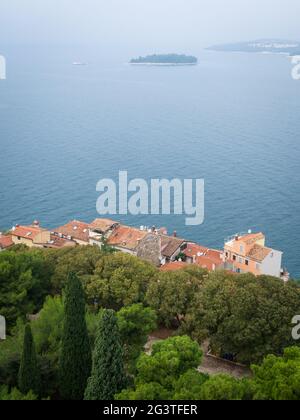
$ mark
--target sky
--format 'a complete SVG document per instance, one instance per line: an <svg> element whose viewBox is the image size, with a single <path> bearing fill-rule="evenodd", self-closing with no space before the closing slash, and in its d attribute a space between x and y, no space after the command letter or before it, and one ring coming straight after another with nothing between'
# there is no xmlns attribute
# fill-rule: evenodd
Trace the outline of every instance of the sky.
<svg viewBox="0 0 300 420"><path fill-rule="evenodd" d="M187 47L193 48L209 46L214 44L265 38L280 38L300 41L300 0L1 0L0 11L0 44L60 44L64 45L77 44L104 44L110 47L118 45L132 47L144 46L156 48Z"/></svg>

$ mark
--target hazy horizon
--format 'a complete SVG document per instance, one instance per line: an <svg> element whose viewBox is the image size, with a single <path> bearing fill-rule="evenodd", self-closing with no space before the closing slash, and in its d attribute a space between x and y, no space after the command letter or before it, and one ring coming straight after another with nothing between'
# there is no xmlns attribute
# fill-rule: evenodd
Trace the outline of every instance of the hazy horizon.
<svg viewBox="0 0 300 420"><path fill-rule="evenodd" d="M300 0L226 0L202 0L136 0L45 0L41 2L37 0L2 0L0 20L0 45L49 44L61 45L78 44L96 44L110 47L139 48L164 51L190 51L215 44L266 38L276 38L300 41L300 32L298 18L300 14Z"/></svg>

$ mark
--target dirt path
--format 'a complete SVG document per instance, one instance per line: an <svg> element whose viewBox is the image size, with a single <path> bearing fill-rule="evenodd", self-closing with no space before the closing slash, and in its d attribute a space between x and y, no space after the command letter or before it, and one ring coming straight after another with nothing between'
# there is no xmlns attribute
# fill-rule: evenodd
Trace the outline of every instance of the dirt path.
<svg viewBox="0 0 300 420"><path fill-rule="evenodd" d="M212 375L223 374L227 374L239 379L246 377L250 377L252 372L248 368L229 362L210 356L204 355L201 366L199 367L198 371L202 373Z"/></svg>

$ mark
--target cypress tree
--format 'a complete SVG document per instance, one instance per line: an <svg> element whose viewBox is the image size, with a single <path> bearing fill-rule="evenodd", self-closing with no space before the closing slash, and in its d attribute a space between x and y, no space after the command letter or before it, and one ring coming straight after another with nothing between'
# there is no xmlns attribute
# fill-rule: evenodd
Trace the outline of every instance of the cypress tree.
<svg viewBox="0 0 300 420"><path fill-rule="evenodd" d="M104 310L98 327L93 358L93 363L92 374L88 381L87 388L85 394L85 400L113 400L115 395L123 389L126 385L126 378L123 361L123 350L116 316L114 310Z"/></svg>
<svg viewBox="0 0 300 420"><path fill-rule="evenodd" d="M64 324L61 353L59 366L60 386L60 393L62 398L68 400L82 400L88 379L90 375L92 361L90 344L85 317L85 297L81 282L75 274L71 273L69 277L65 291L64 314Z"/></svg>
<svg viewBox="0 0 300 420"><path fill-rule="evenodd" d="M25 328L24 340L18 379L19 390L24 394L28 394L31 390L38 397L40 393L40 373L37 360L35 345L30 325L28 323Z"/></svg>

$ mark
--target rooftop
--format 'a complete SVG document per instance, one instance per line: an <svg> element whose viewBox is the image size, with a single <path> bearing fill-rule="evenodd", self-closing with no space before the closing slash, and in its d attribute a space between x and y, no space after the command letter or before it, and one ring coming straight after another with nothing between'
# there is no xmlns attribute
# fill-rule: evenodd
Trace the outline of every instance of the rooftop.
<svg viewBox="0 0 300 420"><path fill-rule="evenodd" d="M14 241L13 243L11 235L4 235L0 234L0 249L6 249L14 245Z"/></svg>
<svg viewBox="0 0 300 420"><path fill-rule="evenodd" d="M115 246L119 246L131 250L135 250L141 240L145 238L148 234L148 232L140 230L135 228L122 225L119 225L113 232L107 241L108 245Z"/></svg>
<svg viewBox="0 0 300 420"><path fill-rule="evenodd" d="M178 261L174 261L176 262L171 262L165 265L160 268L160 271L167 272L171 272L181 270L186 268L189 267L189 264L184 262Z"/></svg>
<svg viewBox="0 0 300 420"><path fill-rule="evenodd" d="M18 225L14 227L13 227L11 231L10 230L11 235L30 240L34 241L35 238L42 233L46 231L46 230L41 228L37 225L33 226L22 226Z"/></svg>
<svg viewBox="0 0 300 420"><path fill-rule="evenodd" d="M208 250L209 249L205 247L194 243L188 243L187 247L184 252L186 256L192 258L196 256L199 256L206 253Z"/></svg>
<svg viewBox="0 0 300 420"><path fill-rule="evenodd" d="M69 237L73 239L88 243L89 241L89 224L80 221L74 220L65 225L57 228L52 231L59 234L60 234L67 238Z"/></svg>
<svg viewBox="0 0 300 420"><path fill-rule="evenodd" d="M120 224L119 223L115 221L108 219L102 219L96 218L89 226L89 228L92 230L98 230L104 233L106 232L116 225Z"/></svg>
<svg viewBox="0 0 300 420"><path fill-rule="evenodd" d="M256 245L253 246L249 252L248 251L247 257L255 260L261 262L265 260L265 259L273 250L269 248L261 246L256 244Z"/></svg>
<svg viewBox="0 0 300 420"><path fill-rule="evenodd" d="M198 265L203 268L207 269L210 271L212 271L224 264L223 258L222 260L223 251L215 250L210 249L200 245L192 243L188 243L188 245L184 253L188 257L194 259L194 263Z"/></svg>
<svg viewBox="0 0 300 420"><path fill-rule="evenodd" d="M50 242L49 242L46 244L47 248L59 248L72 247L76 246L76 243L73 241L62 238L59 237L59 236L51 234L50 238Z"/></svg>
<svg viewBox="0 0 300 420"><path fill-rule="evenodd" d="M174 236L170 236L162 235L161 238L162 254L164 257L171 258L174 254L186 241L182 239L178 238Z"/></svg>
<svg viewBox="0 0 300 420"><path fill-rule="evenodd" d="M259 241L265 239L265 235L261 232L257 233L239 234L237 234L230 238L227 242L227 244L234 242L241 242L247 245L251 245L254 244Z"/></svg>

